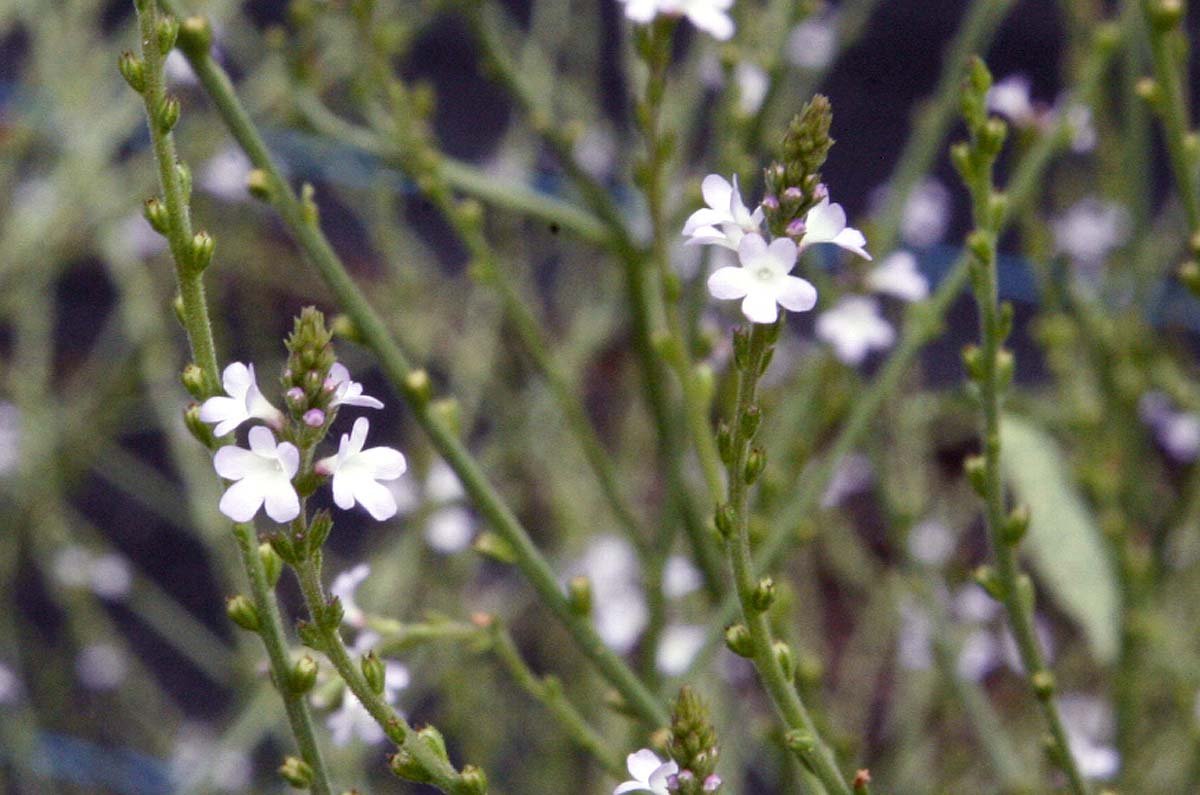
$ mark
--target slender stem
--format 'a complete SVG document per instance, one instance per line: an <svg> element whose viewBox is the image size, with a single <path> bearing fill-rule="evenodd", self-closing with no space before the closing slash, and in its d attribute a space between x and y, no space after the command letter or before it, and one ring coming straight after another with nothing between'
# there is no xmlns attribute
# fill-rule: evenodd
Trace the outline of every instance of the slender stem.
<svg viewBox="0 0 1200 795"><path fill-rule="evenodd" d="M280 171L234 91L226 73L207 52L188 53L189 62L236 140L254 165L267 175L273 204L314 267L356 327L367 346L374 351L387 378L403 396L432 443L459 477L468 495L491 526L508 543L516 557L516 565L604 677L623 695L630 707L649 725L663 725L670 719L665 707L604 643L589 622L572 611L554 573L508 505L484 475L482 469L454 432L432 411L425 392L409 387L415 371L376 311L372 307Z"/></svg>
<svg viewBox="0 0 1200 795"><path fill-rule="evenodd" d="M751 658L780 718L796 740L788 742L789 747L830 793L849 795L850 789L839 771L832 751L819 735L815 722L804 705L777 655L764 607L756 603L759 586L751 553L748 498L751 479L747 469L754 429L749 422L750 413L757 413L756 395L758 380L779 326L755 324L749 336L749 352L739 369L737 400L731 424L732 455L727 458L728 500L726 506L731 523L728 547L737 596L750 640Z"/></svg>

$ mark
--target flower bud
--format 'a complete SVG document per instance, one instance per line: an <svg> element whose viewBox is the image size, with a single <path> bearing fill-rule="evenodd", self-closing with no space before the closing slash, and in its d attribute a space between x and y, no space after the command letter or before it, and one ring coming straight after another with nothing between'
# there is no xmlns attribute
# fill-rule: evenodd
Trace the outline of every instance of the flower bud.
<svg viewBox="0 0 1200 795"><path fill-rule="evenodd" d="M500 563L511 565L516 561L517 556L511 545L505 539L490 531L484 531L477 536L472 546L475 551Z"/></svg>
<svg viewBox="0 0 1200 795"><path fill-rule="evenodd" d="M304 413L302 420L305 425L311 428L320 428L325 424L326 416L322 410L314 408Z"/></svg>
<svg viewBox="0 0 1200 795"><path fill-rule="evenodd" d="M430 404L429 413L437 422L448 430L456 437L461 437L462 433L460 405L456 398L446 397L434 401Z"/></svg>
<svg viewBox="0 0 1200 795"><path fill-rule="evenodd" d="M310 765L300 758L293 756L288 756L278 770L279 774L293 787L299 789L307 789L311 787L313 773Z"/></svg>
<svg viewBox="0 0 1200 795"><path fill-rule="evenodd" d="M199 405L193 402L184 410L184 423L189 431L201 444L210 449L216 446L216 440L213 434L212 426L202 421L199 415Z"/></svg>
<svg viewBox="0 0 1200 795"><path fill-rule="evenodd" d="M984 457L979 455L971 455L964 461L964 471L973 489L981 496L985 495L987 488L987 482L986 463Z"/></svg>
<svg viewBox="0 0 1200 795"><path fill-rule="evenodd" d="M202 399L205 395L205 387L206 389L204 374L200 367L194 363L188 363L181 372L181 381L189 393L193 398Z"/></svg>
<svg viewBox="0 0 1200 795"><path fill-rule="evenodd" d="M761 448L755 447L750 452L747 458L744 471L744 480L747 485L754 483L762 473L765 468L767 459L765 451Z"/></svg>
<svg viewBox="0 0 1200 795"><path fill-rule="evenodd" d="M211 47L212 35L211 26L206 16L193 15L186 18L179 27L178 40L178 47L191 58L199 58L208 53Z"/></svg>
<svg viewBox="0 0 1200 795"><path fill-rule="evenodd" d="M733 508L727 503L718 504L714 517L714 522L717 530L721 536L727 539L734 535L736 528L736 517Z"/></svg>
<svg viewBox="0 0 1200 795"><path fill-rule="evenodd" d="M715 374L712 366L705 362L702 362L694 366L693 372L694 382L696 384L699 398L705 405L711 402L715 392Z"/></svg>
<svg viewBox="0 0 1200 795"><path fill-rule="evenodd" d="M269 543L264 542L259 545L258 552L268 586L273 589L276 587L282 572L283 561Z"/></svg>
<svg viewBox="0 0 1200 795"><path fill-rule="evenodd" d="M1003 390L1011 384L1013 378L1015 367L1015 361L1012 352L1006 349L1002 348L996 352L996 371L997 385L999 389Z"/></svg>
<svg viewBox="0 0 1200 795"><path fill-rule="evenodd" d="M270 201L273 197L272 185L269 176L263 169L255 168L248 173L246 179L246 187L249 194L255 198L262 201Z"/></svg>
<svg viewBox="0 0 1200 795"><path fill-rule="evenodd" d="M979 347L974 344L969 344L964 346L962 353L962 359L965 367L970 378L977 382L981 382L985 376L982 353Z"/></svg>
<svg viewBox="0 0 1200 795"><path fill-rule="evenodd" d="M409 751L402 748L388 759L390 770L397 776L403 779L420 783L427 783L432 780L424 768L412 755Z"/></svg>
<svg viewBox="0 0 1200 795"><path fill-rule="evenodd" d="M1038 699L1042 701L1049 701L1053 696L1056 689L1056 683L1054 675L1049 671L1045 670L1041 670L1034 673L1030 678L1031 684Z"/></svg>
<svg viewBox="0 0 1200 795"><path fill-rule="evenodd" d="M180 189L186 199L190 197L192 190L193 183L191 170L186 164L181 161L176 163L175 169L177 178L180 184Z"/></svg>
<svg viewBox="0 0 1200 795"><path fill-rule="evenodd" d="M732 342L734 353L735 366L740 370L744 372L749 366L750 346L750 339L749 334L744 327L738 326L733 331Z"/></svg>
<svg viewBox="0 0 1200 795"><path fill-rule="evenodd" d="M750 658L754 657L754 645L749 630L742 624L733 624L725 629L725 642L730 651L742 657Z"/></svg>
<svg viewBox="0 0 1200 795"><path fill-rule="evenodd" d="M161 54L165 57L167 53L174 48L179 31L179 22L172 16L168 15L160 18L157 25L156 34Z"/></svg>
<svg viewBox="0 0 1200 795"><path fill-rule="evenodd" d="M772 648L774 656L785 676L790 680L793 675L795 670L794 661L791 650L787 643L781 640L777 640L773 644Z"/></svg>
<svg viewBox="0 0 1200 795"><path fill-rule="evenodd" d="M423 369L417 369L409 372L404 379L404 388L407 397L415 406L420 407L427 404L431 396L431 383L428 373Z"/></svg>
<svg viewBox="0 0 1200 795"><path fill-rule="evenodd" d="M1014 507L1000 529L1000 537L1002 542L1010 546L1016 546L1026 536L1030 521L1030 511L1028 505L1021 503Z"/></svg>
<svg viewBox="0 0 1200 795"><path fill-rule="evenodd" d="M718 426L716 438L719 456L721 460L726 466L730 466L734 461L736 453L731 431L728 425L722 420Z"/></svg>
<svg viewBox="0 0 1200 795"><path fill-rule="evenodd" d="M1147 4L1151 21L1157 31L1162 32L1171 30L1179 26L1184 16L1184 5L1182 0L1153 0Z"/></svg>
<svg viewBox="0 0 1200 795"><path fill-rule="evenodd" d="M488 788L488 782L484 771L475 765L466 764L459 775L459 779L464 795L486 795Z"/></svg>
<svg viewBox="0 0 1200 795"><path fill-rule="evenodd" d="M870 789L871 776L868 770L864 769L860 769L856 773L852 783L854 795L869 795Z"/></svg>
<svg viewBox="0 0 1200 795"><path fill-rule="evenodd" d="M761 424L761 412L758 406L752 404L746 408L740 419L740 430L743 438L747 440L752 439L755 435Z"/></svg>
<svg viewBox="0 0 1200 795"><path fill-rule="evenodd" d="M385 687L386 668L384 663L373 650L361 657L361 668L364 678L372 691L377 694L382 694Z"/></svg>
<svg viewBox="0 0 1200 795"><path fill-rule="evenodd" d="M340 597L335 596L328 600L328 601L315 617L319 626L323 629L328 630L338 630L344 617L344 609Z"/></svg>
<svg viewBox="0 0 1200 795"><path fill-rule="evenodd" d="M228 617L239 626L248 631L258 632L260 628L260 622L257 610L251 601L245 595L238 595L227 598L226 609Z"/></svg>
<svg viewBox="0 0 1200 795"><path fill-rule="evenodd" d="M163 202L157 198L146 199L143 205L143 215L154 230L165 236L169 230L169 220L167 210Z"/></svg>
<svg viewBox="0 0 1200 795"><path fill-rule="evenodd" d="M724 782L718 774L714 773L706 777L702 784L702 791L706 793L712 793L717 792Z"/></svg>
<svg viewBox="0 0 1200 795"><path fill-rule="evenodd" d="M994 258L994 240L992 236L983 230L975 229L967 237L967 246L976 261L985 265L990 265Z"/></svg>
<svg viewBox="0 0 1200 795"><path fill-rule="evenodd" d="M1177 271L1177 276L1182 284L1195 296L1200 297L1200 264L1195 260L1190 260L1180 265Z"/></svg>
<svg viewBox="0 0 1200 795"><path fill-rule="evenodd" d="M178 121L180 114L180 105L179 101L176 97L168 95L163 97L155 112L155 120L159 128L163 132L169 132L175 125Z"/></svg>
<svg viewBox="0 0 1200 795"><path fill-rule="evenodd" d="M751 605L757 612L764 612L768 610L775 600L776 596L776 587L772 577L763 577L755 588L751 595Z"/></svg>
<svg viewBox="0 0 1200 795"><path fill-rule="evenodd" d="M801 218L796 218L789 222L786 227L785 232L787 236L795 238L802 238L806 231L806 222Z"/></svg>
<svg viewBox="0 0 1200 795"><path fill-rule="evenodd" d="M983 565L975 569L972 573L973 580L989 594L994 599L1002 602L1004 594L1004 586L999 576L991 566Z"/></svg>
<svg viewBox="0 0 1200 795"><path fill-rule="evenodd" d="M1146 102L1149 105L1157 109L1161 106L1163 98L1163 93L1158 83L1152 77L1143 77L1136 84L1135 91L1139 98Z"/></svg>
<svg viewBox="0 0 1200 795"><path fill-rule="evenodd" d="M426 725L416 732L418 741L423 742L442 760L448 763L449 761L448 754L444 738L438 729L430 725Z"/></svg>
<svg viewBox="0 0 1200 795"><path fill-rule="evenodd" d="M577 615L585 617L590 615L592 610L592 590L590 581L588 577L580 575L572 578L568 584L568 603L572 611Z"/></svg>
<svg viewBox="0 0 1200 795"><path fill-rule="evenodd" d="M806 755L813 753L816 747L815 738L809 733L800 729L794 729L787 732L784 736L784 743L788 748L794 752Z"/></svg>
<svg viewBox="0 0 1200 795"><path fill-rule="evenodd" d="M139 94L144 92L146 88L145 65L144 61L126 50L118 59L119 70L128 85Z"/></svg>
<svg viewBox="0 0 1200 795"><path fill-rule="evenodd" d="M959 141L954 144L950 147L950 158L953 165L960 175L966 179L970 179L974 171L974 163L969 146L964 142Z"/></svg>
<svg viewBox="0 0 1200 795"><path fill-rule="evenodd" d="M309 692L315 684L318 672L318 666L311 656L306 655L296 662L289 673L288 687L293 695L303 695Z"/></svg>
<svg viewBox="0 0 1200 795"><path fill-rule="evenodd" d="M208 232L202 231L194 234L190 244L188 253L191 266L197 273L203 271L210 263L215 249L215 241Z"/></svg>

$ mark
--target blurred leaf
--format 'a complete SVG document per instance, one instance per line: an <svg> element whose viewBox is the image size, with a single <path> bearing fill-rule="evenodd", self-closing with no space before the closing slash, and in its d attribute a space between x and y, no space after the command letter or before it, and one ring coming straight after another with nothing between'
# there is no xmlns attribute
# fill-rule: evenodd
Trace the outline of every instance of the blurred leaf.
<svg viewBox="0 0 1200 795"><path fill-rule="evenodd" d="M1120 597L1118 586L1097 522L1068 475L1068 468L1055 440L1041 428L1022 418L1006 414L1001 424L1002 469L1018 500L1026 502L1031 510L1031 523L1024 546L1040 576L1065 611L1081 625L1099 661L1110 664L1115 658L1118 648Z"/></svg>

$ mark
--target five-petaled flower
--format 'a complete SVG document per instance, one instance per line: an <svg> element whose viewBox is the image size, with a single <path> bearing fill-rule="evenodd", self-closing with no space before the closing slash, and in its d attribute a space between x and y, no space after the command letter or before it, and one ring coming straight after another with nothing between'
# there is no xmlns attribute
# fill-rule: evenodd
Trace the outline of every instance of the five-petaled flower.
<svg viewBox="0 0 1200 795"><path fill-rule="evenodd" d="M713 244L722 246L736 251L744 235L758 232L764 217L763 209L759 205L752 213L742 199L736 174L731 183L718 174L710 174L702 181L702 194L708 207L697 210L688 217L682 233L690 237L689 244Z"/></svg>
<svg viewBox="0 0 1200 795"><path fill-rule="evenodd" d="M377 481L395 480L406 471L406 460L399 451L386 447L363 449L370 422L364 417L358 417L350 434L342 434L337 454L320 460L315 467L318 474L331 474L334 502L341 509L350 509L357 503L365 507L372 517L381 521L392 517L397 511L397 504L390 490Z"/></svg>
<svg viewBox="0 0 1200 795"><path fill-rule="evenodd" d="M223 370L223 387L228 396L217 396L209 398L201 405L199 415L202 422L215 423L214 434L219 437L231 432L244 422L253 418L260 419L277 429L282 427L284 415L263 396L257 385L253 366L234 361Z"/></svg>
<svg viewBox="0 0 1200 795"><path fill-rule="evenodd" d="M291 481L299 469L300 458L298 448L289 442L276 443L273 433L266 427L256 426L249 431L249 450L234 446L224 446L214 455L214 467L221 477L236 481L226 490L219 503L219 510L235 522L249 522L263 505L269 517L277 523L289 522L300 514L300 501Z"/></svg>
<svg viewBox="0 0 1200 795"><path fill-rule="evenodd" d="M325 388L333 393L330 406L348 405L378 409L383 408L384 404L376 398L363 394L363 385L352 380L346 367L336 361L331 367L325 383Z"/></svg>
<svg viewBox="0 0 1200 795"><path fill-rule="evenodd" d="M801 251L817 243L832 243L868 260L872 259L869 253L865 250L866 240L861 231L847 226L845 212L840 204L830 202L828 195L824 195L818 204L808 211L798 231L802 233L799 244Z"/></svg>
<svg viewBox="0 0 1200 795"><path fill-rule="evenodd" d="M675 760L662 761L650 749L642 749L627 756L627 767L633 779L622 783L613 790L613 795L623 795L624 793L648 791L660 795L668 795L668 778L680 772Z"/></svg>
<svg viewBox="0 0 1200 795"><path fill-rule="evenodd" d="M795 264L798 253L797 244L788 238L779 238L768 244L759 234L746 234L738 245L739 266L729 266L718 269L708 279L709 292L718 299L743 299L742 311L751 322L766 324L775 322L778 317L777 304L796 312L811 310L817 301L816 289L806 280L788 274Z"/></svg>
<svg viewBox="0 0 1200 795"><path fill-rule="evenodd" d="M831 346L838 359L849 365L859 365L871 350L884 350L895 342L895 330L880 314L878 304L875 298L853 295L842 298L835 306L821 314L817 319L815 326L816 335Z"/></svg>

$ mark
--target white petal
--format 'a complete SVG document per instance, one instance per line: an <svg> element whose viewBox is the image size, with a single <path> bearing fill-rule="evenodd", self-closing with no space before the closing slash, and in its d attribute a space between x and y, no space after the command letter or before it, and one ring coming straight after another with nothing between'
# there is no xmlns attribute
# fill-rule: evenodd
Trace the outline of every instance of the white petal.
<svg viewBox="0 0 1200 795"><path fill-rule="evenodd" d="M764 324L774 323L778 317L778 311L775 296L769 291L760 289L748 293L742 303L742 310L745 316L753 322Z"/></svg>
<svg viewBox="0 0 1200 795"><path fill-rule="evenodd" d="M753 262L767 255L768 245L761 235L754 233L750 233L745 235L739 243L738 248L739 259L743 266L749 267Z"/></svg>
<svg viewBox="0 0 1200 795"><path fill-rule="evenodd" d="M363 479L357 481L354 485L354 496L359 504L363 506L374 519L381 521L388 519L395 515L398 509L395 500L390 490L373 480Z"/></svg>
<svg viewBox="0 0 1200 795"><path fill-rule="evenodd" d="M255 383L255 379L252 367L240 362L233 362L224 369L222 379L223 387L227 394L236 399L242 399L251 385Z"/></svg>
<svg viewBox="0 0 1200 795"><path fill-rule="evenodd" d="M394 449L382 446L368 449L355 456L356 462L360 462L370 469L375 480L392 480L401 476L406 470L406 460L402 453Z"/></svg>
<svg viewBox="0 0 1200 795"><path fill-rule="evenodd" d="M355 503L354 492L354 478L345 474L339 472L334 474L332 481L332 491L335 504L340 508L344 510L348 510L354 507Z"/></svg>
<svg viewBox="0 0 1200 795"><path fill-rule="evenodd" d="M641 792L648 791L648 787L645 783L637 781L625 781L613 790L613 795L623 795L630 792Z"/></svg>
<svg viewBox="0 0 1200 795"><path fill-rule="evenodd" d="M692 235L699 227L713 226L717 225L728 220L727 214L711 208L706 207L697 210L690 215L685 223L682 234L687 235Z"/></svg>
<svg viewBox="0 0 1200 795"><path fill-rule="evenodd" d="M873 259L865 249L866 241L865 237L859 230L848 227L844 229L830 241L842 248L850 251L868 260Z"/></svg>
<svg viewBox="0 0 1200 795"><path fill-rule="evenodd" d="M737 251L737 242L733 241L723 230L710 226L703 226L694 230L690 238L684 245L719 245Z"/></svg>
<svg viewBox="0 0 1200 795"><path fill-rule="evenodd" d="M353 425L349 441L349 453L356 454L362 451L369 428L369 420L365 417L358 417Z"/></svg>
<svg viewBox="0 0 1200 795"><path fill-rule="evenodd" d="M803 242L805 246L815 243L832 241L846 226L846 216L843 208L838 204L830 202L827 195L819 204L810 209L805 218L805 231Z"/></svg>
<svg viewBox="0 0 1200 795"><path fill-rule="evenodd" d="M222 496L219 505L221 513L236 522L246 522L251 520L263 502L263 496L254 482L250 480L241 480L229 487Z"/></svg>
<svg viewBox="0 0 1200 795"><path fill-rule="evenodd" d="M817 302L817 292L814 286L802 278L791 276L786 276L778 283L776 298L779 304L792 312L802 312L811 310Z"/></svg>
<svg viewBox="0 0 1200 795"><path fill-rule="evenodd" d="M721 176L716 174L709 174L702 182L702 194L707 205L711 208L724 212L729 206L731 196L733 189L731 183Z"/></svg>
<svg viewBox="0 0 1200 795"><path fill-rule="evenodd" d="M772 241L768 247L767 253L773 270L786 274L794 267L798 254L798 248L795 242L790 238L782 237Z"/></svg>
<svg viewBox="0 0 1200 795"><path fill-rule="evenodd" d="M751 275L744 267L727 266L719 269L711 274L707 282L708 288L712 296L718 299L735 299L745 297L749 291Z"/></svg>
<svg viewBox="0 0 1200 795"><path fill-rule="evenodd" d="M289 480L297 473L299 465L299 451L291 442L284 442L279 444L276 451L278 459L282 465L284 473Z"/></svg>
<svg viewBox="0 0 1200 795"><path fill-rule="evenodd" d="M731 38L735 31L734 23L728 15L711 7L703 7L689 10L688 19L698 28L707 32L719 41L725 41Z"/></svg>
<svg viewBox="0 0 1200 795"><path fill-rule="evenodd" d="M652 750L642 749L627 756L627 767L631 775L640 782L647 783L650 777L663 763Z"/></svg>
<svg viewBox="0 0 1200 795"><path fill-rule="evenodd" d="M234 446L226 446L221 448L215 453L213 461L215 470L220 477L231 480L240 480L256 468L260 460L253 452Z"/></svg>
<svg viewBox="0 0 1200 795"><path fill-rule="evenodd" d="M353 397L344 398L339 401L339 405L347 405L377 409L382 409L385 405L379 400L370 396L359 394ZM359 392L361 392L361 386L359 386Z"/></svg>
<svg viewBox="0 0 1200 795"><path fill-rule="evenodd" d="M677 763L673 760L668 760L652 773L648 781L652 790L656 792L667 792L667 780L669 776L677 774L679 770Z"/></svg>
<svg viewBox="0 0 1200 795"><path fill-rule="evenodd" d="M330 368L328 378L336 383L350 382L351 378L348 370L344 365L339 362L335 362Z"/></svg>
<svg viewBox="0 0 1200 795"><path fill-rule="evenodd" d="M219 437L230 433L249 417L245 411L243 402L237 399L220 396L207 399L201 406L199 415L202 422L217 423L213 430L214 435Z"/></svg>
<svg viewBox="0 0 1200 795"><path fill-rule="evenodd" d="M276 451L277 447L274 436L270 429L262 426L256 426L250 429L248 437L250 449L256 454L265 458L274 459L278 456Z"/></svg>
<svg viewBox="0 0 1200 795"><path fill-rule="evenodd" d="M265 492L265 510L269 517L279 523L289 522L297 517L300 511L299 498L291 483L280 478L272 483L271 487Z"/></svg>

